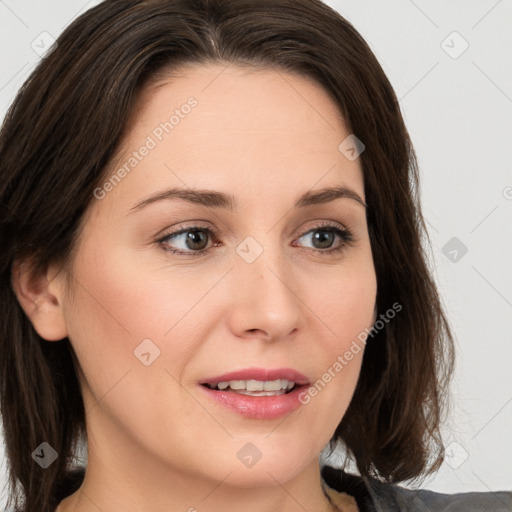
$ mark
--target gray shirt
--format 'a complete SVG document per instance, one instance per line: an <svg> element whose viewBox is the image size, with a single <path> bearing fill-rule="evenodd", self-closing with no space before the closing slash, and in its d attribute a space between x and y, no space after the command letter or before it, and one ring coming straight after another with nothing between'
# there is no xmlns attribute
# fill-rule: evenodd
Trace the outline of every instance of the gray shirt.
<svg viewBox="0 0 512 512"><path fill-rule="evenodd" d="M336 491L348 494L354 497L361 512L512 512L512 491L488 492L475 492L452 494L439 493L426 490L412 490L393 484L349 474L327 465L322 468L322 476L324 483Z"/></svg>
<svg viewBox="0 0 512 512"><path fill-rule="evenodd" d="M477 492L454 494L445 494L424 490L410 490L395 484L386 483L349 474L330 466L324 465L321 473L324 484L338 492L343 492L354 497L360 512L512 512L512 492ZM84 469L75 469L68 474L68 481L60 489L59 501L79 488L84 477Z"/></svg>

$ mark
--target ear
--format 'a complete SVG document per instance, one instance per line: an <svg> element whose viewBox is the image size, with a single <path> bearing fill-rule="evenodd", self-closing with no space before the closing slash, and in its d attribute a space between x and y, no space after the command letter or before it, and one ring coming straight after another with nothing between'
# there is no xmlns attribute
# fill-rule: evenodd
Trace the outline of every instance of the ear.
<svg viewBox="0 0 512 512"><path fill-rule="evenodd" d="M30 320L34 328L43 339L50 341L57 341L65 338L68 334L62 307L64 292L64 272L50 266L45 273L35 273L32 262L28 259L14 261L12 268L12 283L13 289L21 306Z"/></svg>

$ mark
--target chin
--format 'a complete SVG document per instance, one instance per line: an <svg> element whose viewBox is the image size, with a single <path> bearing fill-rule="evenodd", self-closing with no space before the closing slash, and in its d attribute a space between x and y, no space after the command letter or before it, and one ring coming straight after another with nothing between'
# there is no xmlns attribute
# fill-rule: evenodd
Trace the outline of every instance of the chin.
<svg viewBox="0 0 512 512"><path fill-rule="evenodd" d="M250 468L246 467L241 464L237 467L230 466L230 469L226 468L226 473L231 472L224 482L231 486L240 488L255 487L263 487L276 486L278 481L281 485L296 477L299 472L303 469L301 465L292 463L288 461L280 463L266 463L261 460Z"/></svg>
<svg viewBox="0 0 512 512"><path fill-rule="evenodd" d="M218 468L222 467L222 475L229 475L226 479L226 483L238 487L262 487L275 486L276 482L283 483L293 479L308 466L318 461L320 450L316 453L309 447L301 447L295 444L293 449L276 438L276 444L270 443L262 437L260 441L253 436L253 440L242 443L238 442L234 457L226 457L216 465L215 474L217 478L221 472ZM307 455L311 449L311 455Z"/></svg>

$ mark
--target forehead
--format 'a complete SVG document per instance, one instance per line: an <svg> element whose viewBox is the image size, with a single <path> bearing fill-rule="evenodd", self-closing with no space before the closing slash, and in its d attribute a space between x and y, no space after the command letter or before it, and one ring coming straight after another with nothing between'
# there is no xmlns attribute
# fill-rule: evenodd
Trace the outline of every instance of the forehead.
<svg viewBox="0 0 512 512"><path fill-rule="evenodd" d="M293 190L295 185L301 193L316 186L349 185L363 195L363 177L359 161L350 161L337 148L349 134L338 108L324 89L312 79L280 70L268 68L253 68L221 64L202 64L180 68L160 77L145 88L141 94L130 120L117 163L127 161L131 154L151 139L153 147L137 165L137 172L129 174L132 188L156 189L163 180L170 186L195 186L207 188L242 188L269 194L276 190Z"/></svg>
<svg viewBox="0 0 512 512"><path fill-rule="evenodd" d="M148 121L156 121L167 113L172 113L173 108L179 109L190 97L196 98L199 108L195 108L193 118L205 126L222 128L222 134L230 130L241 133L243 131L293 131L295 135L302 133L311 136L313 132L336 132L345 131L344 121L337 107L325 90L311 78L271 68L256 68L245 66L210 64L203 64L178 69L147 86L141 94L131 122L139 129L151 127L144 124Z"/></svg>

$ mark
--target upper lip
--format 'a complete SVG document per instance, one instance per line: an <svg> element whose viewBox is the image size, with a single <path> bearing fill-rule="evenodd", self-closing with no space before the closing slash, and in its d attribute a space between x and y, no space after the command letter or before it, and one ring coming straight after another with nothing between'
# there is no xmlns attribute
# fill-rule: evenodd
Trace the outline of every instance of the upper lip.
<svg viewBox="0 0 512 512"><path fill-rule="evenodd" d="M282 368L268 369L256 367L252 367L231 372L216 376L210 377L200 381L201 384L217 384L220 382L227 382L233 380L246 380L269 381L280 379L284 379L295 382L298 385L304 385L309 383L308 378L304 375L296 370L289 368Z"/></svg>

